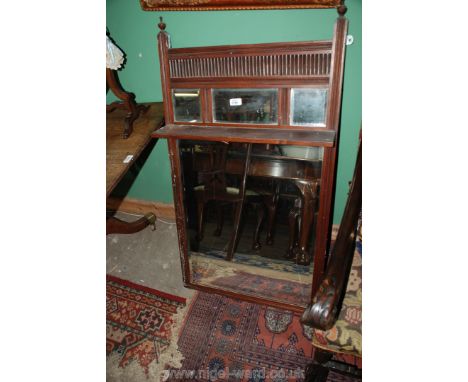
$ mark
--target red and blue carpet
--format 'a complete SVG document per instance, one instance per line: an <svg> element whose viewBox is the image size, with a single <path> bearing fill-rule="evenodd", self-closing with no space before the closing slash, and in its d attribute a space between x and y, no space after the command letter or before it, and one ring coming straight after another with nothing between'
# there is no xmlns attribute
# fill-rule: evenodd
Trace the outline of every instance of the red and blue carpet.
<svg viewBox="0 0 468 382"><path fill-rule="evenodd" d="M164 379L170 381L266 381L301 381L305 364L310 363L313 349L310 338L310 330L300 324L299 317L291 313L211 294L197 293L188 309L184 309L185 299L154 290L107 275L107 350L108 359L107 382L123 381L127 382L158 381ZM354 382L354 379L330 372L328 381L339 382ZM342 356L338 360L359 365L361 360Z"/></svg>
<svg viewBox="0 0 468 382"><path fill-rule="evenodd" d="M311 329L300 324L298 316L290 312L275 309L212 294L198 293L191 305L186 320L179 337L178 346L184 357L181 369L171 370L169 374L170 380L215 380L256 382L265 381L300 381L303 376L304 367L312 360ZM328 381L356 381L355 379L330 372ZM350 356L337 356L338 360L360 366L360 360Z"/></svg>

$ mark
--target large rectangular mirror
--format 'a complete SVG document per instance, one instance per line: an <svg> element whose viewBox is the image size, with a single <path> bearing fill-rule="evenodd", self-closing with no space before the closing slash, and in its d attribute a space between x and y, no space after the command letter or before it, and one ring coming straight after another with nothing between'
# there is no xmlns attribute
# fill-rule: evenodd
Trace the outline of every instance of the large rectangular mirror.
<svg viewBox="0 0 468 382"><path fill-rule="evenodd" d="M193 284L304 308L310 302L312 285L313 259L323 153L323 147L311 147L179 140L179 150L184 193L183 200L186 217L187 256L190 269L190 282Z"/></svg>

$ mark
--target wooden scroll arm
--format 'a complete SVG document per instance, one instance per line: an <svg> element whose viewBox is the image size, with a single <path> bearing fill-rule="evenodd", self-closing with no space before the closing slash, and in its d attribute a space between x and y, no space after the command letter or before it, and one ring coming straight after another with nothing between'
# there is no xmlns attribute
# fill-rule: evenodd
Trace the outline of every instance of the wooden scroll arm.
<svg viewBox="0 0 468 382"><path fill-rule="evenodd" d="M356 235L356 230L362 203L362 151L360 142L354 174L343 217L339 229L336 241L329 260L326 272L315 295L313 296L312 303L307 306L301 318L301 323L323 330L330 329L335 323L340 311L342 301L346 292L347 283L354 254Z"/></svg>

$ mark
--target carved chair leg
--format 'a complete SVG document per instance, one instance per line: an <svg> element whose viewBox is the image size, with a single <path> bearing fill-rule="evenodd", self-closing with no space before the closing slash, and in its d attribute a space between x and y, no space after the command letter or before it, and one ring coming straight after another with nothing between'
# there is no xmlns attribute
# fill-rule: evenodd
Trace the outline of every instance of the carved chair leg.
<svg viewBox="0 0 468 382"><path fill-rule="evenodd" d="M257 211L257 222L254 234L252 249L256 250L260 250L261 248L261 244L259 238L261 225L263 221L265 213L262 203L255 203L255 208Z"/></svg>

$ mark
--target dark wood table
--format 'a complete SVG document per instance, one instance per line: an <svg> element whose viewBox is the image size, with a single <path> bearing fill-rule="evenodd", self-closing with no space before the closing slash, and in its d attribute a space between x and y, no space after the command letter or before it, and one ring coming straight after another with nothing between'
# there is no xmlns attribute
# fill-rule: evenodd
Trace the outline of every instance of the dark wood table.
<svg viewBox="0 0 468 382"><path fill-rule="evenodd" d="M107 113L106 124L106 199L111 193L119 182L127 172L135 161L152 140L151 134L162 126L164 122L163 111L163 103L148 103L149 108L147 112L134 121L132 134L126 139L122 139L122 128L124 121L128 114L125 110L117 109L111 113ZM144 217L134 222L130 223L124 222L114 217L107 219L107 233L131 233L139 231L150 224L154 224L155 220L154 214L149 214ZM131 156L130 160L125 160Z"/></svg>

